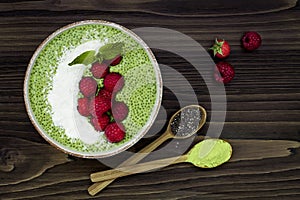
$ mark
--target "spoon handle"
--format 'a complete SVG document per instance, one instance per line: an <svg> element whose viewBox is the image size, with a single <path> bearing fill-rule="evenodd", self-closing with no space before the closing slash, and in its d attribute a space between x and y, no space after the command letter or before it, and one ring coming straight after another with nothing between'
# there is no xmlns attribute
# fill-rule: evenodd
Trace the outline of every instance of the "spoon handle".
<svg viewBox="0 0 300 200"><path fill-rule="evenodd" d="M154 150L164 142L169 139L173 137L173 136L168 130L164 133L158 138L150 144L145 147L122 163L118 166L120 167L128 165L132 165L137 163L144 158L151 152ZM95 195L106 187L116 179L112 179L103 182L99 182L95 183L88 188L88 190L89 194L93 196Z"/></svg>
<svg viewBox="0 0 300 200"><path fill-rule="evenodd" d="M164 133L154 141L142 149L137 153L136 153L121 164L118 166L122 166L135 164L137 163L148 155L158 147L164 142L169 139L173 137L174 136L167 131Z"/></svg>
<svg viewBox="0 0 300 200"><path fill-rule="evenodd" d="M186 162L188 156L184 155L183 155L175 157L162 159L134 165L128 165L126 166L113 169L95 173L91 174L91 178L92 182L104 181L126 176L143 172L160 168L170 164L175 164L179 163Z"/></svg>

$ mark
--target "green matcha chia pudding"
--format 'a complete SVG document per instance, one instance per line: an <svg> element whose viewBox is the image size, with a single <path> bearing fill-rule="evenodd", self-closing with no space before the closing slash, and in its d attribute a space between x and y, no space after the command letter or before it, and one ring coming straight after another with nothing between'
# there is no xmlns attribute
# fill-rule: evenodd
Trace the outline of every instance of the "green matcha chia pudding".
<svg viewBox="0 0 300 200"><path fill-rule="evenodd" d="M65 152L76 156L88 158L98 158L110 156L125 150L137 142L145 134L152 124L158 112L161 102L162 88L162 84L160 72L158 65L152 53L145 43L133 33L125 28L113 23L102 21L92 20L75 23L58 30L47 38L36 51L29 64L26 75L24 86L24 95L27 110L31 120L41 135L49 142L56 147ZM80 115L77 109L77 101L81 96L78 85L82 76L91 76L90 68L92 64L77 64L70 66L69 64L80 55L88 51L93 51L97 52L101 47L111 43L122 43L122 62L116 66L110 66L109 73L119 73L124 79L125 85L114 97L116 101L124 102L128 108L128 114L124 121L122 121L126 131L125 137L122 141L114 143L107 141L103 131L96 131L91 124L88 118ZM97 79L98 88L103 85L103 81Z"/></svg>

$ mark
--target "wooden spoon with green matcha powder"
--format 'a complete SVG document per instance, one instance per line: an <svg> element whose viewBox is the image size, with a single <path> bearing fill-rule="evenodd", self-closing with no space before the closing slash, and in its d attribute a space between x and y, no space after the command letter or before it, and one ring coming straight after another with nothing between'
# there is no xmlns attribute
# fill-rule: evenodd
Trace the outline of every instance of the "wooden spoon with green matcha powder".
<svg viewBox="0 0 300 200"><path fill-rule="evenodd" d="M231 145L227 142L223 140L219 139L206 139L196 144L187 154L180 156L158 160L134 165L121 167L101 172L91 174L91 180L94 182L110 180L116 178L148 171L160 168L165 165L170 163L171 164L183 163L184 162L192 163L194 166L202 168L213 168L218 166L228 161L232 154L232 149Z"/></svg>
<svg viewBox="0 0 300 200"><path fill-rule="evenodd" d="M184 139L189 137L193 135L197 132L202 128L206 121L207 114L205 109L198 105L189 105L179 110L172 116L170 120L167 128L165 132L158 138L153 142L145 147L137 153L118 166L121 167L136 164L168 139L176 138L177 139ZM115 180L115 179L95 183L88 188L89 195L94 195L103 189Z"/></svg>

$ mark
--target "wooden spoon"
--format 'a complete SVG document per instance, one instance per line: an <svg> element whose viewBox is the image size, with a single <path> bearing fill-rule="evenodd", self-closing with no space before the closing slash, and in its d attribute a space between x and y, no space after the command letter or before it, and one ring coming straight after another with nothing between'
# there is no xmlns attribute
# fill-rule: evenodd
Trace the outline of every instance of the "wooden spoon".
<svg viewBox="0 0 300 200"><path fill-rule="evenodd" d="M142 163L134 165L121 167L105 171L95 173L91 174L91 179L93 182L110 180L116 178L148 171L151 170L160 168L168 163L173 164L181 163L185 162L192 163L194 166L202 168L213 168L218 166L228 161L232 154L232 149L231 145L227 142L223 140L219 139L206 139L196 144L187 154L180 156Z"/></svg>
<svg viewBox="0 0 300 200"><path fill-rule="evenodd" d="M170 120L167 128L165 132L158 138L150 144L142 149L131 157L125 161L121 164L118 166L120 167L128 165L132 165L137 163L144 158L151 152L154 150L164 142L169 139L175 138L178 139L182 139L187 138L193 135L197 132L202 128L206 121L207 114L205 109L201 106L197 105L189 105L179 110L172 116ZM179 132L179 134L173 133L172 130L174 130L174 119L177 119L179 115L190 110L195 108L199 110L200 112L200 117L198 121L198 126L189 132L183 133L184 132ZM93 196L95 195L115 180L113 179L103 182L95 183L88 188L88 190L89 194Z"/></svg>

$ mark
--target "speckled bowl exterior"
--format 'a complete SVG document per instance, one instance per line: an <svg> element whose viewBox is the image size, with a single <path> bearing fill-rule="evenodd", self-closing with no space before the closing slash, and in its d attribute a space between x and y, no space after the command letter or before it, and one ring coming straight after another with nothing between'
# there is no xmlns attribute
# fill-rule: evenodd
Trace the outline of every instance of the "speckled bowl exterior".
<svg viewBox="0 0 300 200"><path fill-rule="evenodd" d="M39 46L36 50L31 59L28 65L25 78L24 85L24 98L27 112L32 123L41 136L53 146L58 149L68 154L79 157L84 158L102 158L112 156L119 153L124 151L136 143L145 135L152 125L159 111L160 105L161 105L163 85L160 71L159 66L152 52L145 42L134 33L128 29L114 23L100 20L87 20L70 24L66 26L59 29L46 38ZM137 43L141 45L143 49L147 52L147 54L150 59L155 72L156 80L156 87L157 89L155 103L152 110L151 114L147 122L139 133L128 142L120 148L115 149L115 150L103 153L99 152L80 152L67 147L63 145L59 142L54 139L47 133L36 119L30 103L29 90L29 83L31 72L36 60L40 53L47 44L54 38L63 32L70 29L78 26L89 25L91 24L102 25L113 27L127 34L134 39Z"/></svg>

